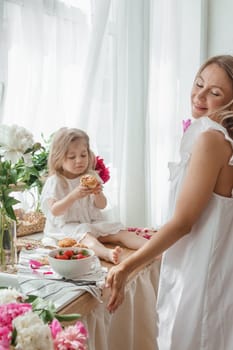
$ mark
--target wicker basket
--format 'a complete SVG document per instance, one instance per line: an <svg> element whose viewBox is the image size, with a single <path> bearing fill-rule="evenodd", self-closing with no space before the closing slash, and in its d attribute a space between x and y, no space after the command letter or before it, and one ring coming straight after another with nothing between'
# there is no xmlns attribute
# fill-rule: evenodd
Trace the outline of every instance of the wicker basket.
<svg viewBox="0 0 233 350"><path fill-rule="evenodd" d="M20 209L16 209L15 212L17 219L17 226L16 230L17 234L17 237L29 235L34 233L43 232L45 224L45 217L42 212L38 211L30 212L25 212Z"/></svg>

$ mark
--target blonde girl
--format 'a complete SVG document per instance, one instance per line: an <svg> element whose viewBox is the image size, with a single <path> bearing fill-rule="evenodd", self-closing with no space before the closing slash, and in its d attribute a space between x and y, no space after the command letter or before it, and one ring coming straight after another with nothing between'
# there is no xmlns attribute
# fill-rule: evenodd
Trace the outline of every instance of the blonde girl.
<svg viewBox="0 0 233 350"><path fill-rule="evenodd" d="M49 172L49 176L43 187L41 198L41 207L46 217L46 222L43 242L50 245L51 239L60 240L64 238L69 237L92 248L98 257L116 264L119 262L122 249L117 245L112 249L106 248L102 243L111 243L116 244L120 243L131 249L137 249L143 245L146 240L142 237L136 235L135 232L127 232L121 223L107 221L104 217L102 211L107 206L107 200L103 192L103 186L101 180L93 169L94 161L94 155L89 146L89 137L84 131L74 128L69 128L63 127L54 134L49 154L48 164ZM86 187L80 184L80 177L86 173L93 174L98 178L99 182L98 186L94 190Z"/></svg>

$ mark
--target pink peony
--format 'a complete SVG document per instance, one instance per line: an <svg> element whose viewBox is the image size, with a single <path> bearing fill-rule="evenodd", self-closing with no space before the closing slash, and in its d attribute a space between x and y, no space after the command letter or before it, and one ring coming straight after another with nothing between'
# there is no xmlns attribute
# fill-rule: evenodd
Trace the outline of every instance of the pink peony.
<svg viewBox="0 0 233 350"><path fill-rule="evenodd" d="M74 326L69 326L57 334L55 339L54 342L55 350L87 350L87 339L88 335L87 331L82 323L83 322L78 321Z"/></svg>
<svg viewBox="0 0 233 350"><path fill-rule="evenodd" d="M11 338L11 332L7 326L2 326L4 327L0 327L0 350L8 350L9 348L9 346Z"/></svg>
<svg viewBox="0 0 233 350"><path fill-rule="evenodd" d="M11 333L13 329L12 322L17 316L22 315L31 310L32 310L32 308L31 304L25 303L8 303L10 304L6 304L0 305L0 349L2 348L2 350L8 341L8 349L11 339Z"/></svg>
<svg viewBox="0 0 233 350"><path fill-rule="evenodd" d="M15 290L10 289L0 291L0 350L21 349L26 349L67 350L87 350L87 332L84 326L81 322L78 322L73 326L64 329L56 318L53 318L52 322L49 326L48 320L43 320L37 312L40 310L48 312L50 321L52 314L54 317L52 306L48 309L41 309L33 310L32 304L28 303L23 303L24 297ZM66 315L66 319L69 320L70 315ZM81 317L77 314L77 318ZM72 315L73 320L75 315Z"/></svg>
<svg viewBox="0 0 233 350"><path fill-rule="evenodd" d="M97 155L96 160L95 169L97 173L98 173L100 177L103 181L105 183L110 179L110 175L109 168L108 168L105 166L103 158L102 158L98 156Z"/></svg>
<svg viewBox="0 0 233 350"><path fill-rule="evenodd" d="M62 327L60 323L57 319L53 319L50 325L51 333L53 338L56 338L57 334L62 331Z"/></svg>

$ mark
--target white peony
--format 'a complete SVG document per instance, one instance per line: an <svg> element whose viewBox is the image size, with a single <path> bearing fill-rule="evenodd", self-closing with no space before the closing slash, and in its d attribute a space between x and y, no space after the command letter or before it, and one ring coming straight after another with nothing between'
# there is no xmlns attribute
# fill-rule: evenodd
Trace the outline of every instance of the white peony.
<svg viewBox="0 0 233 350"><path fill-rule="evenodd" d="M0 154L7 160L11 161L12 163L16 163L20 158L24 158L24 160L27 164L30 160L30 155L24 154L26 150L33 147L34 142L32 133L28 131L23 127L16 125L9 126L2 124L0 126Z"/></svg>
<svg viewBox="0 0 233 350"><path fill-rule="evenodd" d="M37 314L33 313L33 311L29 311L23 315L16 317L13 321L13 325L16 329L17 333L15 349L20 350L54 350L53 342L50 329L48 325L43 323L43 322Z"/></svg>
<svg viewBox="0 0 233 350"><path fill-rule="evenodd" d="M20 300L24 300L25 298L26 297L21 294L23 293L18 292L16 289L8 287L10 288L6 289L5 288L0 290L0 305L5 304L12 303L16 302Z"/></svg>

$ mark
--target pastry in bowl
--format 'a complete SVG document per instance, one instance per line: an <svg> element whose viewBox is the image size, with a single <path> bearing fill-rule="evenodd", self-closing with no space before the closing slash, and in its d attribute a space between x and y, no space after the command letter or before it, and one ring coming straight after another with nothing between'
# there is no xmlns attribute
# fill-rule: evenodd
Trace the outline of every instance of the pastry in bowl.
<svg viewBox="0 0 233 350"><path fill-rule="evenodd" d="M60 248L50 251L48 255L48 259L49 263L53 270L61 276L66 278L73 279L77 279L84 275L95 271L96 267L97 258L93 250L87 248L75 247L70 248Z"/></svg>
<svg viewBox="0 0 233 350"><path fill-rule="evenodd" d="M84 174L86 175L81 176L80 181L81 185L82 185L91 189L92 189L96 188L99 183L99 182L95 176L88 174Z"/></svg>

